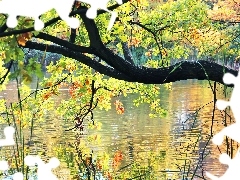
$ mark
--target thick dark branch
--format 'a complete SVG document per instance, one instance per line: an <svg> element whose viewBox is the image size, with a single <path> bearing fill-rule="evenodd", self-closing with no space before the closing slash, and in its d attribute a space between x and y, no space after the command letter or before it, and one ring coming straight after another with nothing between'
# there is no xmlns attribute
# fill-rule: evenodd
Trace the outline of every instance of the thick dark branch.
<svg viewBox="0 0 240 180"><path fill-rule="evenodd" d="M117 70L120 69L125 68L120 65L123 64L124 64L125 60L118 56L113 54L113 52L106 48L106 47L103 43L99 34L99 31L94 20L88 19L85 14L83 15L81 15L82 21L83 19L84 24L89 36L90 43L90 47L95 50L93 54L97 56L101 59L103 60L109 65ZM114 59L116 59L116 57L119 57L121 62L117 64L116 63ZM112 59L110 58L114 56L114 58ZM100 52L103 51L105 52Z"/></svg>
<svg viewBox="0 0 240 180"><path fill-rule="evenodd" d="M99 34L99 31L97 27L95 22L93 20L86 18L86 15L81 15L81 19L82 18L87 31L89 35L90 43L91 48L95 51L94 52L93 54L97 56L101 59L105 61L105 62L116 70L126 75L127 74L131 72L135 72L138 70L136 66L125 60L119 56L115 54L105 46L102 42L101 38Z"/></svg>
<svg viewBox="0 0 240 180"><path fill-rule="evenodd" d="M48 52L56 53L61 54L67 57L72 58L86 65L91 67L97 71L108 76L121 80L124 80L130 82L136 82L148 84L161 84L183 80L192 79L205 80L209 80L218 82L223 84L223 75L227 72L234 74L236 76L238 73L238 71L233 70L218 64L206 61L183 61L176 64L172 66L165 68L157 68L159 69L143 67L142 68L133 66L138 70L131 71L124 73L120 72L115 69L105 66L80 53L75 52L65 48L59 46L49 45L47 49ZM38 50L45 51L47 45L44 45L32 42L27 42L25 47ZM118 59L113 59L116 61Z"/></svg>
<svg viewBox="0 0 240 180"><path fill-rule="evenodd" d="M3 33L5 31L7 31L5 30L9 27L7 27L6 23L0 27L0 33Z"/></svg>
<svg viewBox="0 0 240 180"><path fill-rule="evenodd" d="M99 47L103 46L103 44L101 40L101 38L99 34L99 31L94 21L95 20L90 19L86 17L86 14L81 14L80 16L82 19L84 23L85 27L87 31L90 42L90 46L93 47Z"/></svg>
<svg viewBox="0 0 240 180"><path fill-rule="evenodd" d="M116 54L115 54L110 50L104 46L101 47L95 50L95 55L99 57L104 61L115 69L123 74L129 74L129 76L133 76L131 75L134 74L141 73L140 68L136 66L135 65L130 63L130 62L125 60L121 57Z"/></svg>
<svg viewBox="0 0 240 180"><path fill-rule="evenodd" d="M211 63L206 61L185 61L180 64L176 64L175 66L171 66L167 68L162 68L156 69L152 68L138 67L130 63L119 56L115 54L104 46L98 38L99 43L93 44L92 45L95 50L95 55L99 57L119 72L129 77L133 82L137 82L149 84L160 84L190 79L206 80L207 79L218 82L223 83L222 78L224 74L224 71L228 72L229 71L236 73L238 71L234 71L220 65ZM96 34L99 34L97 27L96 29L96 25L93 21L85 23L87 31L92 32L92 28L94 30L93 33L97 36ZM126 79L121 79L124 80Z"/></svg>
<svg viewBox="0 0 240 180"><path fill-rule="evenodd" d="M146 68L144 67L142 71L145 72L145 75L140 77L142 78L141 82L149 84L151 83L154 84L161 84L183 80L193 79L202 80L207 80L219 82L219 83L224 84L222 79L224 74L227 72L234 74L236 76L238 73L238 71L233 70L221 65L207 61L199 60L201 61L182 61L172 66L165 68L151 69L153 68Z"/></svg>
<svg viewBox="0 0 240 180"><path fill-rule="evenodd" d="M37 50L44 51L60 54L62 55L76 60L94 69L100 73L104 74L111 77L118 79L124 79L122 80L132 81L128 76L123 74L112 68L104 65L96 61L95 61L88 57L78 52L73 51L67 48L62 47L54 45L47 45L42 44L34 42L28 41L24 47L21 48L25 48L33 49Z"/></svg>
<svg viewBox="0 0 240 180"><path fill-rule="evenodd" d="M68 42L59 38L55 37L45 33L40 33L36 36L34 37L42 39L44 40L51 41L51 42L59 45L72 50L75 51L83 53L88 53L92 54L93 52L90 47L87 47L76 45L70 42Z"/></svg>

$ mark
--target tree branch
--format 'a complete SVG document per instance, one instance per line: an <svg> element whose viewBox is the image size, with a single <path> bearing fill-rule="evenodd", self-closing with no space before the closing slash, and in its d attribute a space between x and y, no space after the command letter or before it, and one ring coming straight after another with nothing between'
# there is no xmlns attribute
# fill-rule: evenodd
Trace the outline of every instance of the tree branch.
<svg viewBox="0 0 240 180"><path fill-rule="evenodd" d="M93 52L90 47L87 47L76 45L70 42L68 42L64 40L48 34L40 32L37 36L34 37L39 38L45 40L50 41L61 46L65 47L74 51L80 52L82 53L86 53L93 54Z"/></svg>
<svg viewBox="0 0 240 180"><path fill-rule="evenodd" d="M72 58L94 69L100 73L120 80L124 80L130 82L136 82L148 84L161 84L183 80L191 79L204 80L209 80L218 82L224 84L222 79L224 74L227 72L234 74L236 76L239 72L213 62L203 61L182 61L172 66L167 67L163 68L159 68L155 69L156 68L138 67L134 66L136 70L125 73L109 67L105 66L98 62L94 61L90 58L82 54L59 46L49 45L47 49L48 52L56 53L61 54L67 57ZM38 50L45 51L46 45L41 44L33 42L27 42L25 48L35 49ZM117 62L119 58L117 55L115 55L113 61Z"/></svg>
<svg viewBox="0 0 240 180"><path fill-rule="evenodd" d="M13 64L13 60L11 60L6 73L0 78L0 85L4 83L5 80L10 72L11 68Z"/></svg>
<svg viewBox="0 0 240 180"><path fill-rule="evenodd" d="M98 29L94 21L95 20L90 19L86 17L86 14L81 14L80 16L82 19L84 23L85 27L87 31L90 42L90 46L93 47L97 48L103 46L103 44L101 40L101 37L100 37Z"/></svg>
<svg viewBox="0 0 240 180"><path fill-rule="evenodd" d="M28 41L25 46L20 46L23 48L35 49L36 50L45 51L60 54L66 57L72 58L94 69L100 73L101 73L114 78L121 79L129 81L133 81L128 76L123 74L112 68L104 65L96 61L95 61L88 57L82 54L83 53L76 52L67 48L54 45L50 45L42 44L34 42ZM47 45L47 49L46 47Z"/></svg>
<svg viewBox="0 0 240 180"><path fill-rule="evenodd" d="M136 74L139 69L139 68L115 54L105 46L102 42L101 38L99 34L99 31L97 27L95 22L92 20L87 18L86 15L81 15L81 19L82 18L87 31L89 35L90 43L90 47L92 48L94 52L93 54L97 56L101 59L105 61L105 62L116 70L126 75L127 74L130 72Z"/></svg>

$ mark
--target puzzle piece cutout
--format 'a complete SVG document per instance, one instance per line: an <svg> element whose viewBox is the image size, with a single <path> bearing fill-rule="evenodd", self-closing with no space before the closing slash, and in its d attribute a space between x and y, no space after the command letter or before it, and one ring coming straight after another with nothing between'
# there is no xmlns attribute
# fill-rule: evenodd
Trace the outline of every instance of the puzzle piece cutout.
<svg viewBox="0 0 240 180"><path fill-rule="evenodd" d="M21 16L30 17L35 20L34 25L35 30L39 31L44 28L44 22L38 18L39 16L47 12L52 9L55 9L61 19L65 21L71 28L75 29L79 27L80 23L78 19L73 17L69 17L69 13L70 13L75 0L65 0L63 1L53 0L0 0L0 13L8 14L7 23L8 28L14 28L18 25L17 16ZM87 11L86 16L91 19L94 19L97 15L97 9L101 9L111 13L111 18L108 27L108 31L112 28L117 16L117 12L109 11L107 8L107 4L109 0L76 0L78 1L88 3L91 7ZM122 0L116 0L118 4L122 4Z"/></svg>
<svg viewBox="0 0 240 180"><path fill-rule="evenodd" d="M0 160L0 169L1 171L5 171L9 169L9 166L7 161L2 160L1 162Z"/></svg>
<svg viewBox="0 0 240 180"><path fill-rule="evenodd" d="M60 161L56 158L54 157L50 159L48 163L43 162L41 158L39 156L35 156L29 155L25 157L24 161L27 166L34 166L37 164L38 169L37 172L37 179L40 180L47 180L45 179L54 180L58 180L58 178L52 173L52 169L57 167L60 165ZM12 178L14 180L23 180L24 178L23 174L20 172L18 172L14 174L13 173ZM9 169L7 161L1 161L0 164L0 170L5 171Z"/></svg>
<svg viewBox="0 0 240 180"><path fill-rule="evenodd" d="M8 176L0 180L23 180L24 178L23 174L19 172L16 173L11 176Z"/></svg>
<svg viewBox="0 0 240 180"><path fill-rule="evenodd" d="M240 93L240 74L237 74L239 75L235 77L235 76L229 73L226 73L223 78L223 82L226 84L233 84L234 86L234 88L232 92L232 97L231 95L230 101L218 100L216 104L218 108L218 109L223 110L228 106L230 106L236 120L236 123L240 123L240 113L239 108L240 96L239 91Z"/></svg>
<svg viewBox="0 0 240 180"><path fill-rule="evenodd" d="M35 21L34 26L35 30L40 30L44 27L44 23L39 19L39 16L54 8L62 20L66 21L66 22L71 28L75 28L79 27L79 21L75 18L69 17L69 14L71 10L74 0L66 0L62 1L52 0L34 0L36 1L30 0L1 0L0 3L0 13L4 13L9 15L7 21L7 26L11 28L15 28L18 25L17 16L21 16L30 17L34 19Z"/></svg>
<svg viewBox="0 0 240 180"><path fill-rule="evenodd" d="M26 165L30 166L34 166L36 163L38 166L37 174L38 180L44 180L49 179L54 180L58 180L58 178L52 173L52 169L56 168L60 165L60 161L55 157L51 158L48 163L45 163L39 156L35 156L29 155L25 157L25 161Z"/></svg>
<svg viewBox="0 0 240 180"><path fill-rule="evenodd" d="M12 178L14 179L12 180L23 180L24 178L23 174L20 172L15 172L17 173L13 174Z"/></svg>
<svg viewBox="0 0 240 180"><path fill-rule="evenodd" d="M8 162L3 160L4 161L0 161L0 170L3 171L7 171L9 168ZM14 174L13 173L12 178L14 180L23 180L24 178L23 174L20 172L18 172ZM9 178L3 178L5 179L1 179L4 180L9 180Z"/></svg>
<svg viewBox="0 0 240 180"><path fill-rule="evenodd" d="M228 166L228 168L226 172L220 177L215 176L208 172L206 172L206 176L210 178L212 180L239 180L240 176L240 170L239 172L240 162L240 150L239 148L234 158L232 159L225 153L221 154L219 158L219 161L223 164L229 165Z"/></svg>
<svg viewBox="0 0 240 180"><path fill-rule="evenodd" d="M239 109L240 95L240 74L237 74L239 75L235 77L235 76L229 73L226 73L223 78L223 82L226 84L234 84L234 88L232 92L232 97L231 95L230 101L218 100L216 103L217 108L221 110L223 110L228 106L230 106L236 121L237 122L221 130L218 134L214 135L213 140L212 138L213 143L217 145L221 145L224 139L224 136L227 136L240 143L240 135L238 134L240 127L240 113Z"/></svg>
<svg viewBox="0 0 240 180"><path fill-rule="evenodd" d="M11 126L7 126L9 127L5 127L4 130L5 139L0 139L0 147L4 146L8 146L15 145L14 137L15 129Z"/></svg>
<svg viewBox="0 0 240 180"><path fill-rule="evenodd" d="M38 175L38 180L44 180L46 179L57 180L57 177L53 174L51 170L54 168L58 167L60 165L60 161L56 158L55 157L50 159L48 163L43 162L39 156L37 156L27 155L24 160L26 165L31 166L35 166L36 163L38 166L37 177ZM0 139L0 146L10 146L15 144L14 137L13 138L15 130L12 126L7 126L9 127L5 127L4 130L5 139ZM0 161L0 170L3 171L7 171L9 168L8 162L4 160ZM23 180L24 178L23 174L20 172L18 172L14 174L13 173L12 178L14 180Z"/></svg>
<svg viewBox="0 0 240 180"><path fill-rule="evenodd" d="M15 131L15 129L11 126L6 127L4 129L4 133L5 139L0 139L0 147L4 146L8 146L15 145L14 136L13 138ZM0 169L1 171L5 171L9 169L9 166L7 161L3 160L1 161L0 162ZM14 180L18 180L20 178L14 179L14 176L13 178ZM15 177L17 176L16 174Z"/></svg>
<svg viewBox="0 0 240 180"><path fill-rule="evenodd" d="M226 73L223 78L223 82L226 84L233 84L234 88L232 92L232 95L229 101L219 100L216 103L217 108L221 110L223 110L228 106L230 106L236 121L235 123L227 127L223 128L220 132L215 135L214 135L212 140L214 144L219 145L221 145L224 139L224 136L227 136L236 141L240 144L240 132L239 134L240 126L240 113L239 109L240 95L240 74L239 72L237 77L229 73ZM219 158L219 161L223 164L229 165L228 166L228 168L226 172L220 177L215 176L208 172L206 172L206 176L210 178L212 180L238 180L240 177L240 173L239 169L240 165L240 150L239 148L234 158L232 159L225 153L221 154Z"/></svg>
<svg viewBox="0 0 240 180"><path fill-rule="evenodd" d="M231 125L230 125L227 127L221 130L220 132L213 136L212 142L216 145L221 145L224 139L224 136L228 136L229 137L235 141L240 142L240 134L238 133L240 130L240 125L239 123L235 123Z"/></svg>

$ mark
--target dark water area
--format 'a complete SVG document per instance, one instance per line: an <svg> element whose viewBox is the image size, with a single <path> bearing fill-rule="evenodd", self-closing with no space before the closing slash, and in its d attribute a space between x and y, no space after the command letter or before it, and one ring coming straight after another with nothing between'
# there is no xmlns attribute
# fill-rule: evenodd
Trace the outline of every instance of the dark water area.
<svg viewBox="0 0 240 180"><path fill-rule="evenodd" d="M136 95L129 95L126 97L117 97L113 98L112 102L119 98L123 104L125 109L124 115L117 114L113 102L110 111L94 110L94 118L103 124L101 130L97 131L85 129L80 136L83 140L88 138L89 135L96 135L100 137L100 144L88 144L89 148L96 152L106 152L112 155L117 151L122 151L124 159L121 166L123 167L137 160L142 159L143 164L148 161L146 159L151 151L163 157L160 163L156 165L157 172L156 179L207 179L205 174L207 170L218 177L226 171L226 166L220 164L218 159L220 152L226 152L225 145L217 147L209 141L213 116L213 93L207 81L188 80L173 83L170 90L161 85L160 92L160 106L168 111L168 115L163 118L149 118L150 111L148 105L142 105L135 107L132 102ZM75 142L76 136L74 131L64 131L74 126L74 124L50 115L41 124L37 124L34 128L33 140L36 151L39 149L44 149L44 156L48 157L54 154L54 147L61 145L66 146L66 142ZM13 101L17 99L16 83L12 82L8 84L7 89L1 93L1 98L5 97L9 101ZM213 133L214 134L221 130L224 126L222 124L223 114L217 109L214 114ZM71 179L70 175L70 170L67 168L66 163L61 161L61 165L57 173L60 179ZM61 89L62 94L54 100L59 101L69 98L68 89ZM222 86L217 84L217 99L225 99L222 93Z"/></svg>

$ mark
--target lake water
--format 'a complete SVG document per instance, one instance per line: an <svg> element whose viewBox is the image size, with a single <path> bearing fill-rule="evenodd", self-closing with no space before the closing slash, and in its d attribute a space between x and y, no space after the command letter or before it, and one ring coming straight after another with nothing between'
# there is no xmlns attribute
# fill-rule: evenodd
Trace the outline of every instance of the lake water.
<svg viewBox="0 0 240 180"><path fill-rule="evenodd" d="M154 179L207 179L205 174L206 170L217 176L219 176L225 172L227 167L218 162L218 158L221 152L226 152L226 145L218 146L213 145L209 139L211 132L211 126L213 121L213 135L224 127L222 123L225 115L222 111L216 110L213 118L213 93L207 81L188 80L173 83L170 91L161 86L161 106L169 112L166 118L149 118L149 108L146 104L139 107L134 107L132 101L136 95L130 95L126 97L113 98L113 102L117 99L122 100L126 112L122 115L117 114L112 102L112 108L109 112L97 110L93 113L96 120L102 123L102 127L100 131L84 131L79 138L85 139L90 135L94 134L101 137L101 143L94 145L90 143L88 144L94 153L101 152L106 152L112 156L116 151L121 151L123 155L123 161L119 168L127 166L128 170L131 171L131 163L137 160L141 160L142 164L147 163L149 152L153 152L163 158L157 162L157 172ZM42 123L35 126L33 139L35 149L45 149L42 155L43 159L50 157L54 154L54 147L61 145L66 147L69 142L74 142L76 138L76 133L72 131L64 131L75 125L50 115ZM7 90L1 93L2 98L4 97L10 101L15 101L17 94L15 83L11 82L7 87ZM58 175L59 179L75 179L70 175L70 171L65 162L61 161L61 166L55 171ZM223 86L217 85L217 99L224 99L221 89ZM69 97L67 90L62 90L63 94L55 100L58 101ZM148 179L143 177L131 177L135 179ZM117 173L122 173L120 169Z"/></svg>

